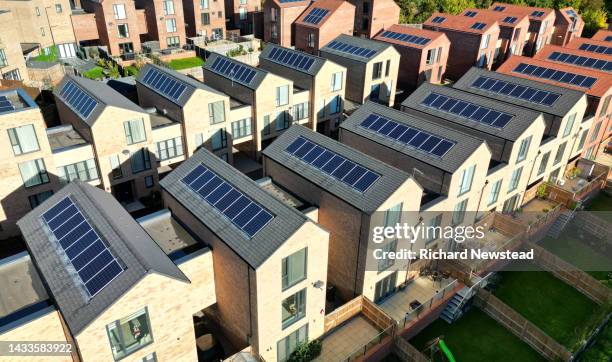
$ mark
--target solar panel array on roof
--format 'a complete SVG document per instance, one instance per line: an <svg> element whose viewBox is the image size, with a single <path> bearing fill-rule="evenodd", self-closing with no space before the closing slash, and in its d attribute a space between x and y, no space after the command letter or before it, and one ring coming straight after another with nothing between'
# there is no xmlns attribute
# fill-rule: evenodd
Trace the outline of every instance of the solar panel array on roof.
<svg viewBox="0 0 612 362"><path fill-rule="evenodd" d="M407 126L377 114L370 114L365 120L361 122L360 126L380 135L388 137L400 143L414 148L425 153L441 158L455 145L455 142L443 138L421 130L416 128Z"/></svg>
<svg viewBox="0 0 612 362"><path fill-rule="evenodd" d="M69 197L65 197L43 214L42 218L53 234L63 251L74 268L90 297L94 296L125 270L98 234L85 218L79 208Z"/></svg>
<svg viewBox="0 0 612 362"><path fill-rule="evenodd" d="M68 104L73 111L74 111L84 119L88 118L98 103L98 102L91 97L71 80L66 82L60 93L60 95L64 101Z"/></svg>
<svg viewBox="0 0 612 362"><path fill-rule="evenodd" d="M466 11L464 15L464 16L469 17L473 17L477 15L477 12L473 11Z"/></svg>
<svg viewBox="0 0 612 362"><path fill-rule="evenodd" d="M245 65L232 60L227 59L222 57L218 57L214 62L211 67L215 71L239 83L249 86L256 74L255 70L251 69Z"/></svg>
<svg viewBox="0 0 612 362"><path fill-rule="evenodd" d="M286 66L293 67L308 72L314 63L315 60L310 56L305 54L298 53L297 51L291 51L286 49L278 48L273 48L269 55L270 60L272 60L278 63Z"/></svg>
<svg viewBox="0 0 612 362"><path fill-rule="evenodd" d="M177 102L180 97L186 89L186 85L160 70L153 67L150 67L146 75L142 78L142 82L149 87L156 90L159 93L168 99Z"/></svg>
<svg viewBox="0 0 612 362"><path fill-rule="evenodd" d="M505 17L502 21L502 22L511 24L516 22L517 18L518 17L509 16L507 17Z"/></svg>
<svg viewBox="0 0 612 362"><path fill-rule="evenodd" d="M597 80L596 78L558 70L523 63L519 63L513 71L519 73L536 77L545 79L549 79L554 81L573 85L585 88L590 88Z"/></svg>
<svg viewBox="0 0 612 362"><path fill-rule="evenodd" d="M474 23L471 27L473 29L481 30L482 29L486 26L486 24L478 22Z"/></svg>
<svg viewBox="0 0 612 362"><path fill-rule="evenodd" d="M397 40L408 43L419 45L425 45L430 42L430 39L422 37L411 35L404 34L390 31L384 31L381 35L381 37Z"/></svg>
<svg viewBox="0 0 612 362"><path fill-rule="evenodd" d="M544 12L542 11L533 11L531 14L531 16L536 17L540 17L544 15Z"/></svg>
<svg viewBox="0 0 612 362"><path fill-rule="evenodd" d="M583 67L587 67L599 70L606 71L612 71L612 61L606 61L604 60L564 53L555 51L548 56L549 60L575 65Z"/></svg>
<svg viewBox="0 0 612 362"><path fill-rule="evenodd" d="M612 41L612 36L606 36L604 40L604 41L608 42Z"/></svg>
<svg viewBox="0 0 612 362"><path fill-rule="evenodd" d="M309 23L314 25L318 25L321 21L329 12L329 10L315 7L309 13L304 19L304 22Z"/></svg>
<svg viewBox="0 0 612 362"><path fill-rule="evenodd" d="M13 106L11 101L5 96L0 96L0 114L2 113L11 112L15 110L14 106Z"/></svg>
<svg viewBox="0 0 612 362"><path fill-rule="evenodd" d="M437 16L432 19L433 24L434 23L441 23L445 21L446 20L445 17L444 17Z"/></svg>
<svg viewBox="0 0 612 362"><path fill-rule="evenodd" d="M249 197L239 191L213 171L201 164L199 164L181 180L186 185L196 193L207 203L232 222L241 231L251 238L271 221L274 217L270 212L255 202Z"/></svg>
<svg viewBox="0 0 612 362"><path fill-rule="evenodd" d="M572 17L576 18L578 16L576 12L572 9L568 9L567 11L566 9L566 14L570 16L571 17Z"/></svg>
<svg viewBox="0 0 612 362"><path fill-rule="evenodd" d="M326 47L346 53L354 55L368 59L376 53L376 51L369 49L351 45L335 40L330 42Z"/></svg>
<svg viewBox="0 0 612 362"><path fill-rule="evenodd" d="M341 156L305 138L300 136L287 147L285 151L309 165L353 188L362 194L375 182L380 178L380 175Z"/></svg>
<svg viewBox="0 0 612 362"><path fill-rule="evenodd" d="M293 2L302 1L304 0L279 0L280 3L288 3Z"/></svg>
<svg viewBox="0 0 612 362"><path fill-rule="evenodd" d="M612 47L609 47L592 44L586 43L584 43L580 45L579 49L585 51L599 53L603 54L610 55L612 54Z"/></svg>
<svg viewBox="0 0 612 362"><path fill-rule="evenodd" d="M555 93L527 86L520 85L503 80L499 80L487 77L480 76L470 85L472 87L488 91L488 92L500 94L537 104L548 106L552 106L556 100L560 97L560 94Z"/></svg>
<svg viewBox="0 0 612 362"><path fill-rule="evenodd" d="M502 6L496 6L493 10L493 11L502 12L504 11L506 7Z"/></svg>
<svg viewBox="0 0 612 362"><path fill-rule="evenodd" d="M504 128L509 123L513 117L512 115L486 107L467 102L447 96L432 92L420 103L429 108L438 110L473 121L500 129Z"/></svg>

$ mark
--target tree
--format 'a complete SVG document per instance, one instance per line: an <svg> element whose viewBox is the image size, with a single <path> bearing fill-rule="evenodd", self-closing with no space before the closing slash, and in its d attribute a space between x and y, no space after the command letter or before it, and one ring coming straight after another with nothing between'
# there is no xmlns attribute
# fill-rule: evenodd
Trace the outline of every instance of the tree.
<svg viewBox="0 0 612 362"><path fill-rule="evenodd" d="M600 8L601 9L587 9L582 13L582 17L585 23L583 36L590 36L596 32L599 29L605 28L607 25L607 14L605 10Z"/></svg>
<svg viewBox="0 0 612 362"><path fill-rule="evenodd" d="M476 6L474 0L441 0L442 11L446 13L457 14L461 12L467 8L472 8Z"/></svg>

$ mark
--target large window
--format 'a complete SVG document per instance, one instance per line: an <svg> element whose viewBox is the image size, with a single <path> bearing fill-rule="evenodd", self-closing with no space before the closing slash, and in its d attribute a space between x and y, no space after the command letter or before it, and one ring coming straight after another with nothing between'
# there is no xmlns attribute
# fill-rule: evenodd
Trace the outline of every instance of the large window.
<svg viewBox="0 0 612 362"><path fill-rule="evenodd" d="M53 191L49 190L34 195L28 196L28 198L31 208L33 209L39 205L51 196L53 195Z"/></svg>
<svg viewBox="0 0 612 362"><path fill-rule="evenodd" d="M163 3L164 14L167 15L171 15L175 14L174 5L174 4L172 0L164 0Z"/></svg>
<svg viewBox="0 0 612 362"><path fill-rule="evenodd" d="M385 77L388 77L390 73L391 61L389 58L386 62L385 73Z"/></svg>
<svg viewBox="0 0 612 362"><path fill-rule="evenodd" d="M426 64L430 65L434 64L436 56L436 48L432 48L434 49L429 49L427 53Z"/></svg>
<svg viewBox="0 0 612 362"><path fill-rule="evenodd" d="M111 175L113 179L118 179L124 176L123 175L123 174L121 165L120 160L118 155L114 155L109 158L111 169L112 170Z"/></svg>
<svg viewBox="0 0 612 362"><path fill-rule="evenodd" d="M497 202L499 196L502 183L502 180L500 179L493 184L490 192L487 205L489 206Z"/></svg>
<svg viewBox="0 0 612 362"><path fill-rule="evenodd" d="M124 4L114 4L113 7L114 18L118 20L126 19L126 15L125 6Z"/></svg>
<svg viewBox="0 0 612 362"><path fill-rule="evenodd" d="M247 18L247 12L246 8L241 8L243 7L239 8L239 19L242 20L246 20Z"/></svg>
<svg viewBox="0 0 612 362"><path fill-rule="evenodd" d="M517 189L520 179L522 173L523 167L521 167L513 171L508 187L508 193L509 193Z"/></svg>
<svg viewBox="0 0 612 362"><path fill-rule="evenodd" d="M529 137L522 140L519 149L517 157L517 163L523 161L527 156L529 148L532 138L532 136L529 136Z"/></svg>
<svg viewBox="0 0 612 362"><path fill-rule="evenodd" d="M268 135L271 133L270 124L270 115L265 115L263 121L263 135Z"/></svg>
<svg viewBox="0 0 612 362"><path fill-rule="evenodd" d="M132 120L124 122L124 127L127 144L129 145L145 141L146 139L146 135L144 127L144 122L141 118L137 120Z"/></svg>
<svg viewBox="0 0 612 362"><path fill-rule="evenodd" d="M599 117L601 117L607 114L608 109L610 102L612 98L612 95L610 95L606 97L600 110Z"/></svg>
<svg viewBox="0 0 612 362"><path fill-rule="evenodd" d="M208 9L209 7L209 0L200 0L200 8L203 9Z"/></svg>
<svg viewBox="0 0 612 362"><path fill-rule="evenodd" d="M129 33L128 24L119 24L118 27L118 34L119 38L125 38L129 37Z"/></svg>
<svg viewBox="0 0 612 362"><path fill-rule="evenodd" d="M277 342L277 362L286 362L290 356L300 344L306 343L308 340L308 323L307 323L290 334L286 337L282 339Z"/></svg>
<svg viewBox="0 0 612 362"><path fill-rule="evenodd" d="M33 125L26 125L19 127L8 129L9 138L11 143L12 148L15 155L19 155L40 150L34 127Z"/></svg>
<svg viewBox="0 0 612 362"><path fill-rule="evenodd" d="M550 151L549 151L542 156L538 170L537 176L538 175L540 175L544 173L547 167L550 156Z"/></svg>
<svg viewBox="0 0 612 362"><path fill-rule="evenodd" d="M343 78L343 74L342 72L338 72L333 74L332 73L331 84L331 91L338 91L342 89Z"/></svg>
<svg viewBox="0 0 612 362"><path fill-rule="evenodd" d="M283 329L301 319L305 316L306 296L306 289L302 289L302 290L294 294L283 300L281 304L282 310L282 327Z"/></svg>
<svg viewBox="0 0 612 362"><path fill-rule="evenodd" d="M98 179L98 174L95 159L90 159L85 161L79 162L65 166L59 167L57 169L58 176L61 182L66 183L70 182L77 179L83 181L89 181Z"/></svg>
<svg viewBox="0 0 612 362"><path fill-rule="evenodd" d="M208 13L201 13L201 25L210 25L210 14Z"/></svg>
<svg viewBox="0 0 612 362"><path fill-rule="evenodd" d="M384 226L389 227L394 227L398 224L399 224L401 219L402 203L400 203L386 210L384 214Z"/></svg>
<svg viewBox="0 0 612 362"><path fill-rule="evenodd" d="M573 113L568 119L563 133L563 137L565 137L569 135L571 133L575 120L577 114L575 113Z"/></svg>
<svg viewBox="0 0 612 362"><path fill-rule="evenodd" d="M459 188L459 196L464 194L470 191L471 189L472 184L476 165L472 165L464 170L462 176Z"/></svg>
<svg viewBox="0 0 612 362"><path fill-rule="evenodd" d="M586 139L588 135L588 129L583 131L577 147L577 150L582 150L584 146Z"/></svg>
<svg viewBox="0 0 612 362"><path fill-rule="evenodd" d="M329 110L330 114L336 114L341 112L342 108L342 98L338 95L332 98L329 104Z"/></svg>
<svg viewBox="0 0 612 362"><path fill-rule="evenodd" d="M167 19L166 22L166 31L170 33L175 32L177 31L176 20L177 19Z"/></svg>
<svg viewBox="0 0 612 362"><path fill-rule="evenodd" d="M44 161L43 159L38 159L20 163L18 165L22 178L25 187L31 187L49 182L49 178Z"/></svg>
<svg viewBox="0 0 612 362"><path fill-rule="evenodd" d="M308 102L304 102L294 106L293 111L293 115L294 121L297 121L302 120L308 118L309 114L309 104Z"/></svg>
<svg viewBox="0 0 612 362"><path fill-rule="evenodd" d="M218 101L216 102L208 103L209 119L210 124L215 124L220 123L225 121L225 114L224 101Z"/></svg>
<svg viewBox="0 0 612 362"><path fill-rule="evenodd" d="M391 267L395 263L395 259L388 257L388 252L395 252L397 247L397 239L387 243L381 247L382 254L385 257L378 259L378 263L377 267L379 273Z"/></svg>
<svg viewBox="0 0 612 362"><path fill-rule="evenodd" d="M603 121L601 121L596 124L591 133L591 135L590 142L594 142L598 137L601 126Z"/></svg>
<svg viewBox="0 0 612 362"><path fill-rule="evenodd" d="M14 69L5 73L3 73L1 78L3 78L7 80L22 80L19 69L17 68L15 69Z"/></svg>
<svg viewBox="0 0 612 362"><path fill-rule="evenodd" d="M137 173L151 168L150 155L148 149L143 148L133 153L131 157L131 161L132 173Z"/></svg>
<svg viewBox="0 0 612 362"><path fill-rule="evenodd" d="M440 228L442 221L443 214L441 213L440 213L430 219L427 226L428 226L431 232L427 232L426 235L426 242L428 243L437 239L442 236L441 235L441 228Z"/></svg>
<svg viewBox="0 0 612 362"><path fill-rule="evenodd" d="M378 63L374 63L373 68L372 79L377 79L381 78L382 74L383 63L381 62L376 62Z"/></svg>
<svg viewBox="0 0 612 362"><path fill-rule="evenodd" d="M567 142L565 142L561 144L557 150L553 164L553 165L557 165L562 159L564 154Z"/></svg>
<svg viewBox="0 0 612 362"><path fill-rule="evenodd" d="M276 88L276 106L282 106L288 104L289 100L289 87L288 85L284 85Z"/></svg>
<svg viewBox="0 0 612 362"><path fill-rule="evenodd" d="M234 139L236 139L248 136L252 134L251 123L251 117L243 119L233 122L232 123L232 135Z"/></svg>
<svg viewBox="0 0 612 362"><path fill-rule="evenodd" d="M227 135L225 129L218 129L211 137L211 147L213 151L215 151L226 148L227 146Z"/></svg>
<svg viewBox="0 0 612 362"><path fill-rule="evenodd" d="M153 339L147 307L130 316L113 322L107 325L107 331L113 356L115 360L119 360L144 347L152 343Z"/></svg>
<svg viewBox="0 0 612 362"><path fill-rule="evenodd" d="M465 216L468 200L469 199L465 199L457 204L455 207L452 217L452 223L453 225L457 225L463 223Z"/></svg>
<svg viewBox="0 0 612 362"><path fill-rule="evenodd" d="M157 157L158 161L161 161L173 158L184 154L183 150L182 139L181 137L175 137L177 138L170 139L163 141L157 142Z"/></svg>
<svg viewBox="0 0 612 362"><path fill-rule="evenodd" d="M481 44L481 49L485 49L488 48L491 35L490 34L486 34L486 35L483 39L482 43Z"/></svg>
<svg viewBox="0 0 612 362"><path fill-rule="evenodd" d="M176 48L180 47L180 37L178 36L174 36L172 37L168 37L167 40L167 44L168 48Z"/></svg>
<svg viewBox="0 0 612 362"><path fill-rule="evenodd" d="M4 49L0 49L0 67L3 67L8 65L8 63Z"/></svg>
<svg viewBox="0 0 612 362"><path fill-rule="evenodd" d="M275 122L275 130L279 131L285 129L289 127L289 115L288 111L282 111L278 113L277 114Z"/></svg>
<svg viewBox="0 0 612 362"><path fill-rule="evenodd" d="M306 278L307 272L307 248L304 248L282 259L282 289L284 290L300 282Z"/></svg>

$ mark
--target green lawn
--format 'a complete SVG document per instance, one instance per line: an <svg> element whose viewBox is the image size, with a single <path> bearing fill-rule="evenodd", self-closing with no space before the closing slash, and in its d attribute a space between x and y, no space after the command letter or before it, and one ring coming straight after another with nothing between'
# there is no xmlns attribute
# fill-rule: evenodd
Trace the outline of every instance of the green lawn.
<svg viewBox="0 0 612 362"><path fill-rule="evenodd" d="M483 361L510 362L519 361L523 362L544 360L539 354L517 338L510 332L485 314L479 308L473 307L457 321L451 325L439 319L428 326L416 336L410 340L411 344L423 352L426 356L430 357L429 351L423 351L429 341L441 336L458 362L478 362ZM433 361L444 361L438 354Z"/></svg>
<svg viewBox="0 0 612 362"><path fill-rule="evenodd" d="M57 60L58 58L58 51L56 46L52 46L46 49L49 49L49 54L45 54L41 52L41 54L36 57L33 58L34 61L47 62L53 62Z"/></svg>
<svg viewBox="0 0 612 362"><path fill-rule="evenodd" d="M192 58L187 58L171 60L169 64L170 68L177 70L186 69L201 66L204 64L204 60L198 57L190 57Z"/></svg>
<svg viewBox="0 0 612 362"><path fill-rule="evenodd" d="M608 323L608 324L601 332L598 336L596 342L580 356L580 360L584 362L591 362L612 361L612 324Z"/></svg>
<svg viewBox="0 0 612 362"><path fill-rule="evenodd" d="M536 325L546 333L568 348L573 349L575 344L591 326L593 319L598 317L600 308L592 301L572 287L558 279L548 272L538 271L507 271L500 273L502 278L495 292L496 296Z"/></svg>
<svg viewBox="0 0 612 362"><path fill-rule="evenodd" d="M104 74L104 69L98 66L97 66L93 68L84 73L83 72L83 76L87 78L96 80L97 79L103 79L105 75Z"/></svg>
<svg viewBox="0 0 612 362"><path fill-rule="evenodd" d="M612 197L605 192L601 191L592 201L585 209L589 211L612 211Z"/></svg>
<svg viewBox="0 0 612 362"><path fill-rule="evenodd" d="M608 256L597 250L580 240L574 234L573 236L571 231L562 235L557 239L549 237L545 238L541 243L542 247L551 252L580 269L584 270L593 277L599 280L603 280L607 278L608 273L612 271L612 260ZM610 266L609 270L605 271L607 266Z"/></svg>

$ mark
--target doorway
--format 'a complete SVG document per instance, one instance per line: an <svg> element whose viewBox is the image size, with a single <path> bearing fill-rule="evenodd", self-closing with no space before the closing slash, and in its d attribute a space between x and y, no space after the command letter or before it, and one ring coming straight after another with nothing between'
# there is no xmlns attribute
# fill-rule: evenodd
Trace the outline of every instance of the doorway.
<svg viewBox="0 0 612 362"><path fill-rule="evenodd" d="M374 301L379 303L383 299L394 293L396 284L397 276L397 271L393 272L393 273L376 283Z"/></svg>
<svg viewBox="0 0 612 362"><path fill-rule="evenodd" d="M517 194L505 201L503 206L502 213L507 214L512 213L515 209L519 200L519 194Z"/></svg>
<svg viewBox="0 0 612 362"><path fill-rule="evenodd" d="M130 203L134 201L133 181L128 181L112 186L112 193L119 202L124 203Z"/></svg>

